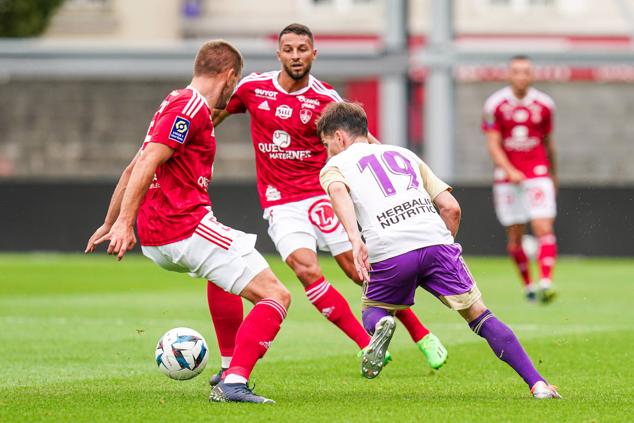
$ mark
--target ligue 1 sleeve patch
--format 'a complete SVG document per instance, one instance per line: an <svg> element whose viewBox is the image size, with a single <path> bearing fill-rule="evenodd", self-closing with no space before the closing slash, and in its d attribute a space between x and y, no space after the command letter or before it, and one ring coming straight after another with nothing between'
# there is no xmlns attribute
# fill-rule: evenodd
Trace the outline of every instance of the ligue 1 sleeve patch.
<svg viewBox="0 0 634 423"><path fill-rule="evenodd" d="M174 122L169 135L168 139L175 141L181 144L183 144L185 140L189 130L190 125L190 121L182 117L177 116Z"/></svg>

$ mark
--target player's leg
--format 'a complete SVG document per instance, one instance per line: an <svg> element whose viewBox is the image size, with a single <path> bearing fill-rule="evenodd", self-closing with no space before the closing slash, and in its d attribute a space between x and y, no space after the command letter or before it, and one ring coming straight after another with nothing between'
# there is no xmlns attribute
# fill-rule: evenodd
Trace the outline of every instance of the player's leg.
<svg viewBox="0 0 634 423"><path fill-rule="evenodd" d="M378 262L372 264L372 271L370 275L370 281L365 285L362 300L363 307L362 318L365 329L372 335L370 343L363 351L361 365L361 371L363 376L370 379L378 375L386 363L387 349L395 328L395 323L392 316L397 310L401 310L413 305L417 279L417 273L418 251L412 251L402 255Z"/></svg>
<svg viewBox="0 0 634 423"><path fill-rule="evenodd" d="M538 399L553 398L560 398L555 387L548 385L545 379L537 370L512 330L495 316L484 304L480 298L465 309L458 310L459 314L466 320L473 332L485 339L497 357L512 367L527 384L533 396Z"/></svg>
<svg viewBox="0 0 634 423"><path fill-rule="evenodd" d="M222 373L228 369L234 352L236 334L243 321L244 312L242 300L240 296L228 292L214 284L212 281L208 281L207 288L207 297L209 310L214 327L221 358L221 363L220 370L210 378L210 384L215 385L221 381L222 377Z"/></svg>
<svg viewBox="0 0 634 423"><path fill-rule="evenodd" d="M554 221L556 214L556 206L555 191L552 179L543 177L531 179L524 182L526 196L525 200L528 205L528 209L531 221L531 226L533 233L538 240L539 245L537 258L540 272L540 281L539 286L542 302L550 302L555 296L555 291L552 285L552 274L556 259L557 253L557 244L554 229Z"/></svg>
<svg viewBox="0 0 634 423"><path fill-rule="evenodd" d="M325 279L319 265L316 252L308 248L299 248L294 250L287 256L285 261L294 272L304 287L307 298L322 315L340 329L362 349L368 345L370 339L353 313L347 301L340 292ZM278 243L280 253L283 254L291 244L297 245L291 239L299 239L298 235L291 235Z"/></svg>
<svg viewBox="0 0 634 423"><path fill-rule="evenodd" d="M536 388L532 393L538 397L544 394L541 386L548 386L535 368L512 331L495 317L484 305L481 299L481 294L461 254L461 248L458 244L427 247L423 249L424 257L423 267L427 270L421 282L421 286L441 300L444 304L460 313L475 333L486 339L492 349L498 358L506 362L524 379L531 389Z"/></svg>
<svg viewBox="0 0 634 423"><path fill-rule="evenodd" d="M530 271L530 262L527 255L524 250L522 244L522 239L526 231L526 225L522 224L514 224L516 225L511 225L506 228L507 238L507 252L515 264L524 285L527 300L532 301L536 300L536 288L532 282Z"/></svg>
<svg viewBox="0 0 634 423"><path fill-rule="evenodd" d="M525 292L528 300L535 300L535 295L530 274L529 260L522 246L522 237L525 232L525 223L529 220L524 200L523 192L523 188L515 184L507 183L496 183L493 188L493 195L496 215L500 223L506 228L507 238L507 251L517 268L525 288Z"/></svg>
<svg viewBox="0 0 634 423"><path fill-rule="evenodd" d="M438 337L431 333L422 323L411 308L401 309L396 311L395 316L404 326L419 349L423 354L430 367L437 369L444 364L444 359L441 363L437 358L442 356L438 350L444 348ZM346 274L349 278L359 285L362 285L362 281L359 277L355 267L351 250L350 249L333 256L340 267ZM364 322L364 326L368 331L368 327Z"/></svg>

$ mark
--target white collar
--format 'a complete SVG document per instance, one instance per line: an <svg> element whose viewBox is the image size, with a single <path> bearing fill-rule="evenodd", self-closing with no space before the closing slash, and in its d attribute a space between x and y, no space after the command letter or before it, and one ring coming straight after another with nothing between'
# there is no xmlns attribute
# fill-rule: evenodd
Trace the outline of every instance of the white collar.
<svg viewBox="0 0 634 423"><path fill-rule="evenodd" d="M275 88L285 94L290 95L299 95L304 93L312 87L314 78L312 75L309 75L309 81L306 87L305 87L301 89L290 93L283 89L279 83L278 80L279 75L281 71L277 71L273 76L272 80Z"/></svg>
<svg viewBox="0 0 634 423"><path fill-rule="evenodd" d="M210 107L208 103L207 100L197 89L190 85L189 85L185 88L191 90L195 93L199 95L203 100L207 106L209 109Z"/></svg>

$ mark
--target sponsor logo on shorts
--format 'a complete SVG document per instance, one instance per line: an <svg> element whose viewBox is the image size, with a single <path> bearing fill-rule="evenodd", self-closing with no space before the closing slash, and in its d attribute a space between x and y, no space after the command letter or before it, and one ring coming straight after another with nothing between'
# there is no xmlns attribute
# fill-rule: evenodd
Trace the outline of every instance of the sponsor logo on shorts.
<svg viewBox="0 0 634 423"><path fill-rule="evenodd" d="M337 218L330 202L326 199L319 199L309 207L308 214L309 219L313 225L319 228L323 233L330 233L335 231L340 226L340 222Z"/></svg>
<svg viewBox="0 0 634 423"><path fill-rule="evenodd" d="M293 109L287 105L281 105L276 108L275 116L280 118L283 119L287 119L291 117L293 112Z"/></svg>
<svg viewBox="0 0 634 423"><path fill-rule="evenodd" d="M437 212L432 202L428 197L424 199L415 199L411 201L407 201L401 204L389 209L378 215L376 217L382 228L388 227L394 224L397 224L422 213L437 213Z"/></svg>
<svg viewBox="0 0 634 423"><path fill-rule="evenodd" d="M190 121L182 117L177 116L174 122L169 135L168 139L175 141L181 144L183 144L185 140L189 130L190 125Z"/></svg>
<svg viewBox="0 0 634 423"><path fill-rule="evenodd" d="M310 110L306 109L302 109L300 112L300 119L303 124L307 124L311 119L312 117L312 113Z"/></svg>

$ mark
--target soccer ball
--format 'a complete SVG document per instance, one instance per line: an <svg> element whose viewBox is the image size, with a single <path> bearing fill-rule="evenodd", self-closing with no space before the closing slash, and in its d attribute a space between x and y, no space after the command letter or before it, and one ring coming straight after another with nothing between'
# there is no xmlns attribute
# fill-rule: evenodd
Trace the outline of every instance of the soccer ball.
<svg viewBox="0 0 634 423"><path fill-rule="evenodd" d="M176 380L188 380L200 374L204 369L208 360L208 350L207 345L202 335L190 328L179 327L172 329L167 332L160 338L156 347L155 358L159 370L169 377Z"/></svg>

